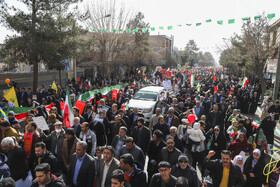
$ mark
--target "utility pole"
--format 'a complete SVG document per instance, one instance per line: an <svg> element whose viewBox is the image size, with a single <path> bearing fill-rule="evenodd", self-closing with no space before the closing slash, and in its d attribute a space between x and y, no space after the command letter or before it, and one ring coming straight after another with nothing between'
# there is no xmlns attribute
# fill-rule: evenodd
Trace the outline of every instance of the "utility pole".
<svg viewBox="0 0 280 187"><path fill-rule="evenodd" d="M279 76L280 72L280 44L278 47L278 60L276 70L276 77L274 85L273 96L274 101L278 99L279 87L280 74Z"/></svg>

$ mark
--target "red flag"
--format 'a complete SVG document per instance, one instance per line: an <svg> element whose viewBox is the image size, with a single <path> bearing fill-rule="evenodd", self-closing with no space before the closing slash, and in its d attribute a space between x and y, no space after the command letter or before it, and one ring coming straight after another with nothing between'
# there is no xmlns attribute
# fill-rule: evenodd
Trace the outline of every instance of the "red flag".
<svg viewBox="0 0 280 187"><path fill-rule="evenodd" d="M213 78L213 81L217 81L215 80L217 79L215 75Z"/></svg>
<svg viewBox="0 0 280 187"><path fill-rule="evenodd" d="M217 92L218 90L218 86L215 86L214 88L214 92Z"/></svg>
<svg viewBox="0 0 280 187"><path fill-rule="evenodd" d="M60 100L60 106L62 112L64 110L65 102L61 102Z"/></svg>
<svg viewBox="0 0 280 187"><path fill-rule="evenodd" d="M118 90L117 89L113 89L112 92L112 99L116 101L117 100L117 96Z"/></svg>
<svg viewBox="0 0 280 187"><path fill-rule="evenodd" d="M162 76L163 75L167 74L166 73L166 69L161 69Z"/></svg>
<svg viewBox="0 0 280 187"><path fill-rule="evenodd" d="M27 115L27 111L26 113L15 114L15 117L19 122L24 121Z"/></svg>
<svg viewBox="0 0 280 187"><path fill-rule="evenodd" d="M54 105L54 103L52 103L50 104L45 106L45 108L47 111L48 113L50 110Z"/></svg>
<svg viewBox="0 0 280 187"><path fill-rule="evenodd" d="M86 103L83 102L79 100L77 100L75 104L75 108L76 106L79 110L80 115L82 115L83 111L85 107Z"/></svg>
<svg viewBox="0 0 280 187"><path fill-rule="evenodd" d="M25 133L24 136L24 142L23 147L26 153L27 158L31 157L30 156L30 152L31 154L32 147L33 133Z"/></svg>
<svg viewBox="0 0 280 187"><path fill-rule="evenodd" d="M172 71L168 70L166 76L167 78L171 78L171 72Z"/></svg>

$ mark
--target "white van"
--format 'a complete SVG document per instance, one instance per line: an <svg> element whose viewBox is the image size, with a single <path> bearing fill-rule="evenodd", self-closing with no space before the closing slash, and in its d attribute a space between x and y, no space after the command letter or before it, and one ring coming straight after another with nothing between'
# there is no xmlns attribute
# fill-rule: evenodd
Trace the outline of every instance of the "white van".
<svg viewBox="0 0 280 187"><path fill-rule="evenodd" d="M165 91L163 87L157 86L149 86L139 90L139 91L135 93L133 97L129 102L128 106L131 110L135 107L139 108L139 112L142 112L144 116L145 120L145 121L149 121L155 110L160 104L159 99L160 93Z"/></svg>

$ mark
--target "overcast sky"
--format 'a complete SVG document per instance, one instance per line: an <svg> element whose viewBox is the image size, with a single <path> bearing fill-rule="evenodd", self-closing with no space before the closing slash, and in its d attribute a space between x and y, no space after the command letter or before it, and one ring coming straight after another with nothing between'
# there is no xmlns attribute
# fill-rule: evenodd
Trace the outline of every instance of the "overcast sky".
<svg viewBox="0 0 280 187"><path fill-rule="evenodd" d="M180 49L184 48L189 39L194 39L201 51L210 51L217 62L219 58L219 54L217 48L227 48L223 38L229 38L235 33L240 33L242 23L241 18L244 17L253 17L262 14L263 12L267 13L275 13L277 16L270 21L273 22L280 18L280 0L199 0L192 0L194 1L186 0L117 0L118 3L125 2L127 8L129 8L136 12L140 11L144 13L145 17L145 21L156 27L161 26L165 26L164 30L157 29L150 34L162 34L175 37L175 46ZM7 35L12 33L4 28L0 26L0 43L2 43ZM235 19L235 24L227 24L228 19ZM223 20L225 24L221 25L216 24L218 20ZM167 30L167 26L173 25L173 30ZM206 19L212 19L212 23L206 23ZM203 24L200 26L195 26L195 23L201 23ZM191 26L186 26L187 22L193 25ZM17 1L15 0L9 0L12 3ZM176 27L176 25L182 25L182 27ZM19 6L21 4L15 4Z"/></svg>

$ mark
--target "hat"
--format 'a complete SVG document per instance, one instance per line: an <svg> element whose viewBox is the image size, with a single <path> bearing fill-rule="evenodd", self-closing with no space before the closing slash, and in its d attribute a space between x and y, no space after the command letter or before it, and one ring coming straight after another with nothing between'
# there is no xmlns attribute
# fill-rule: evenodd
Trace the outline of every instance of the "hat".
<svg viewBox="0 0 280 187"><path fill-rule="evenodd" d="M188 119L184 118L182 119L182 123L189 123Z"/></svg>
<svg viewBox="0 0 280 187"><path fill-rule="evenodd" d="M66 134L70 135L75 136L74 129L75 128L67 128L66 130Z"/></svg>
<svg viewBox="0 0 280 187"><path fill-rule="evenodd" d="M255 149L253 152L253 155L255 153L259 155L260 157L261 155L261 151L259 149Z"/></svg>
<svg viewBox="0 0 280 187"><path fill-rule="evenodd" d="M5 127L9 127L10 125L9 121L5 121L7 120L0 122L0 126Z"/></svg>
<svg viewBox="0 0 280 187"><path fill-rule="evenodd" d="M8 115L14 116L16 114L12 111L10 111L9 110Z"/></svg>
<svg viewBox="0 0 280 187"><path fill-rule="evenodd" d="M52 110L57 110L57 106L56 108L55 106L50 109Z"/></svg>
<svg viewBox="0 0 280 187"><path fill-rule="evenodd" d="M55 126L62 125L62 122L58 121L53 124Z"/></svg>
<svg viewBox="0 0 280 187"><path fill-rule="evenodd" d="M189 162L188 158L185 154L181 154L178 158L178 162L183 161Z"/></svg>
<svg viewBox="0 0 280 187"><path fill-rule="evenodd" d="M142 122L140 123L144 124L144 120L145 121L143 117L139 117L137 121Z"/></svg>
<svg viewBox="0 0 280 187"><path fill-rule="evenodd" d="M213 128L215 129L219 129L220 131L220 127L221 126L217 125Z"/></svg>
<svg viewBox="0 0 280 187"><path fill-rule="evenodd" d="M275 103L279 103L279 100L276 100Z"/></svg>
<svg viewBox="0 0 280 187"><path fill-rule="evenodd" d="M125 143L133 142L134 141L132 137L128 137L125 139Z"/></svg>

